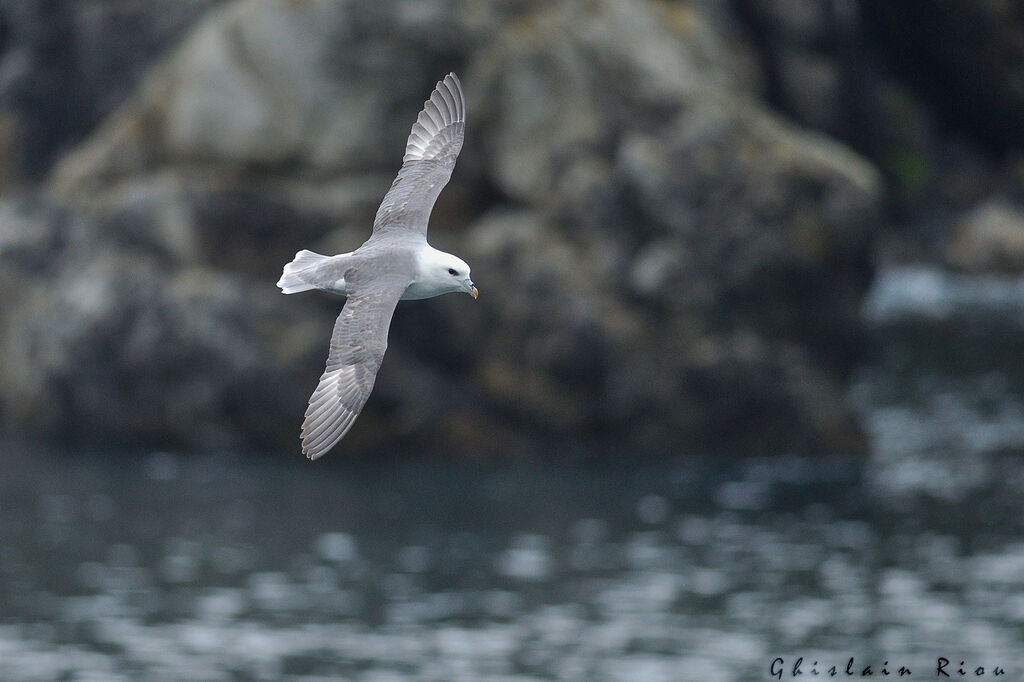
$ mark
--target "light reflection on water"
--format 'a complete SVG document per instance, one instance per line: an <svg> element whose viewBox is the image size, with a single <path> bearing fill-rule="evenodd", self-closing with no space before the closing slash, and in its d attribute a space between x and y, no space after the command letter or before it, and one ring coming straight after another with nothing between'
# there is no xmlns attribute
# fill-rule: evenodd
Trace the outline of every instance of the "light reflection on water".
<svg viewBox="0 0 1024 682"><path fill-rule="evenodd" d="M919 498L892 506L867 483L873 476L857 461L780 459L726 463L695 459L636 465L529 465L488 467L435 462L352 468L239 457L191 458L162 453L111 460L6 446L2 490L0 679L136 679L571 680L766 679L774 656L832 661L890 659L929 668L937 655L968 657L1022 672L1015 656L1024 649L1024 552L1020 466L1006 459L978 499Z"/></svg>

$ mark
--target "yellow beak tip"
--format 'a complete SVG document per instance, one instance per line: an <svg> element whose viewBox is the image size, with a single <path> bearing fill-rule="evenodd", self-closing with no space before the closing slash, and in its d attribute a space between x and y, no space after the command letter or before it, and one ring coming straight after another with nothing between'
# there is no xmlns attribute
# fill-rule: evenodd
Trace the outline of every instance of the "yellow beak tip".
<svg viewBox="0 0 1024 682"><path fill-rule="evenodd" d="M474 286L471 291L471 296L475 299L479 298L478 297L479 293L476 287Z"/></svg>

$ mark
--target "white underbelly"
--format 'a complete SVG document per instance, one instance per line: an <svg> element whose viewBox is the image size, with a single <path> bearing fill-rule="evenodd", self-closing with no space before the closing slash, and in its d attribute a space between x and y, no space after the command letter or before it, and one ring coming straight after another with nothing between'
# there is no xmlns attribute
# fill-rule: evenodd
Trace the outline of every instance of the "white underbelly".
<svg viewBox="0 0 1024 682"><path fill-rule="evenodd" d="M333 293L344 296L347 296L347 291L346 284L344 278L340 278L333 282L327 290Z"/></svg>
<svg viewBox="0 0 1024 682"><path fill-rule="evenodd" d="M407 287L400 300L416 300L434 297L438 294L436 291L422 285L414 282Z"/></svg>

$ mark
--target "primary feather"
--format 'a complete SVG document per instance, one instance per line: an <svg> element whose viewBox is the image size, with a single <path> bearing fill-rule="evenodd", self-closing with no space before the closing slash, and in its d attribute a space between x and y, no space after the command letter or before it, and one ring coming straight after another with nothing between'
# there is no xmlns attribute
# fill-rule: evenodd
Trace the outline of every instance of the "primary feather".
<svg viewBox="0 0 1024 682"><path fill-rule="evenodd" d="M436 87L420 112L408 138L402 167L378 209L374 222L374 233L399 228L426 235L430 212L443 187L448 183L463 143L465 124L465 101L460 82L454 73L449 73Z"/></svg>

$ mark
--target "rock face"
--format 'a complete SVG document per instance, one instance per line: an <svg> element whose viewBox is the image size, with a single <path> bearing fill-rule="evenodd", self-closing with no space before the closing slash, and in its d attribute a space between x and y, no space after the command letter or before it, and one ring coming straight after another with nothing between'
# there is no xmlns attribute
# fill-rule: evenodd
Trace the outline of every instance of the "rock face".
<svg viewBox="0 0 1024 682"><path fill-rule="evenodd" d="M4 369L0 374L0 411L6 423L31 432L57 436L75 442L99 441L123 445L178 443L210 448L252 446L272 447L279 442L276 413L298 413L304 395L285 373L299 367L314 373L321 359L310 351L330 320L308 306L292 306L260 292L248 278L198 265L172 267L146 254L95 240L98 226L48 205L27 207L4 202L0 206L5 231L0 238L0 283L18 294L0 316L0 335Z"/></svg>
<svg viewBox="0 0 1024 682"><path fill-rule="evenodd" d="M467 143L452 182L433 212L431 241L468 259L482 298L447 297L400 306L374 397L339 450L374 452L423 446L469 454L526 453L542 447L618 447L637 452L861 449L864 443L842 400L843 378L860 356L859 302L870 278L870 250L881 216L882 181L872 165L839 143L783 120L759 102L760 74L729 10L715 3L682 4L643 0L478 3L443 0L377 5L319 0L243 0L215 5L149 73L135 92L53 170L42 192L0 204L0 282L25 294L0 312L0 405L6 427L93 441L209 448L295 449L304 403L320 374L332 320L342 301L314 295L283 297L272 284L297 249L349 250L367 237L377 204L397 170L410 124L434 81L451 69L461 73L469 100Z"/></svg>
<svg viewBox="0 0 1024 682"><path fill-rule="evenodd" d="M6 183L39 180L61 154L68 151L128 96L161 53L181 37L182 33L218 0L79 0L70 3L57 0L0 0L0 141L2 156L0 190Z"/></svg>

